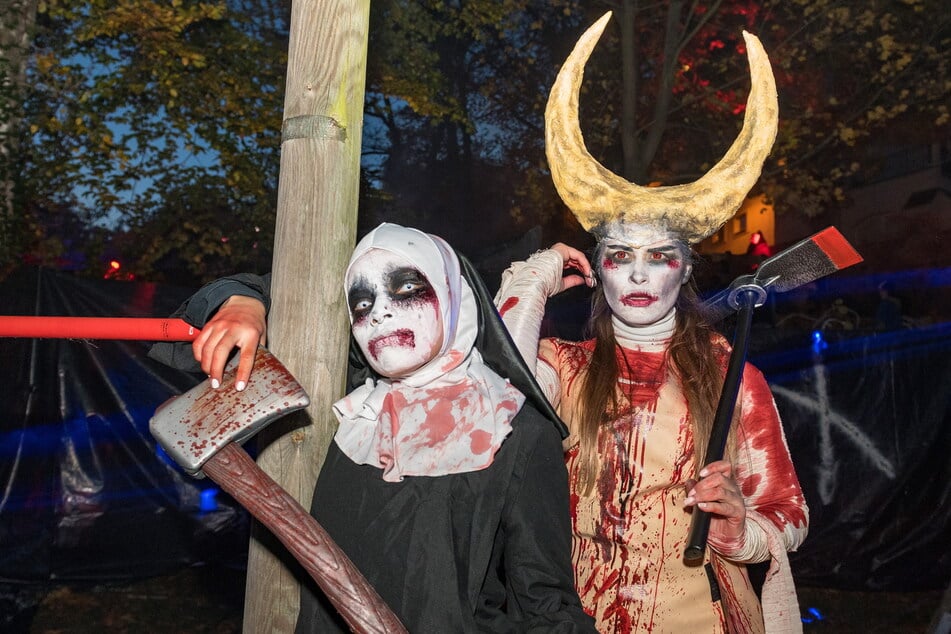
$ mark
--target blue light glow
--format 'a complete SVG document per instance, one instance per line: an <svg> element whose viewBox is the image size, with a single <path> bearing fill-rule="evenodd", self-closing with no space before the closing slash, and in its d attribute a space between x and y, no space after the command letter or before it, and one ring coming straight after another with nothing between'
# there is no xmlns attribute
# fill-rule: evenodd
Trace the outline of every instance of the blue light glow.
<svg viewBox="0 0 951 634"><path fill-rule="evenodd" d="M219 491L214 488L209 488L201 491L200 498L200 512L212 512L217 510L218 508L216 497Z"/></svg>
<svg viewBox="0 0 951 634"><path fill-rule="evenodd" d="M809 624L819 622L824 620L824 616L816 607L810 607L806 609L808 616L802 616L801 619L802 623Z"/></svg>
<svg viewBox="0 0 951 634"><path fill-rule="evenodd" d="M829 346L824 339L821 331L816 330L811 333L812 346L812 350L814 354L819 354Z"/></svg>

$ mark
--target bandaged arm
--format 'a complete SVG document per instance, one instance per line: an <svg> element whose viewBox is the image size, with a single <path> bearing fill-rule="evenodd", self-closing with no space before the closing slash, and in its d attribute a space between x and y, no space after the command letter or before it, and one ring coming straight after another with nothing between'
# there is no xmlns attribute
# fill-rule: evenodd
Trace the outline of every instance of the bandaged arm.
<svg viewBox="0 0 951 634"><path fill-rule="evenodd" d="M525 261L513 263L503 274L500 288L495 298L495 305L528 367L532 370L546 397L557 407L559 394L559 381L554 368L544 362L538 363L538 348L541 324L544 316L547 299L559 291L564 265L562 255L550 249L537 252Z"/></svg>

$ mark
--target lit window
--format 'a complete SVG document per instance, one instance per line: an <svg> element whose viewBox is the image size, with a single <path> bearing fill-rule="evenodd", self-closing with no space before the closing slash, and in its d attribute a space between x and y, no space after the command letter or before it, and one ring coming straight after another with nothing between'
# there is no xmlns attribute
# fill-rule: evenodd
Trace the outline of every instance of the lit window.
<svg viewBox="0 0 951 634"><path fill-rule="evenodd" d="M742 213L734 217L733 229L733 233L736 235L742 234L747 232L747 220L746 213Z"/></svg>

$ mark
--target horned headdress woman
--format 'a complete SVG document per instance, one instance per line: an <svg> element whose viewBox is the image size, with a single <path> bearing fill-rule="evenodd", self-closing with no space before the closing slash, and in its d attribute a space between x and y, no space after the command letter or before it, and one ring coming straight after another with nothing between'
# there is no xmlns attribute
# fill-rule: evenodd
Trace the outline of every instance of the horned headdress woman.
<svg viewBox="0 0 951 634"><path fill-rule="evenodd" d="M757 37L744 32L753 82L740 135L720 162L696 182L666 187L642 187L613 174L587 153L578 122L578 95L585 63L611 16L606 14L583 35L556 78L546 112L546 151L556 190L584 228L598 239L591 261L579 251L560 243L510 267L495 301L522 354L572 433L565 443L570 486L575 581L586 610L595 617L600 632L745 632L802 630L786 553L799 545L807 533L808 513L769 388L759 370L746 365L726 460L702 465L703 451L723 381L730 345L701 319L692 280L691 245L714 233L732 216L756 182L777 133L778 101L769 62ZM565 288L583 283L595 287L588 339L578 342L537 338L547 298ZM704 566L690 566L682 557L694 507L713 515ZM749 581L746 564L770 561L761 603Z"/></svg>

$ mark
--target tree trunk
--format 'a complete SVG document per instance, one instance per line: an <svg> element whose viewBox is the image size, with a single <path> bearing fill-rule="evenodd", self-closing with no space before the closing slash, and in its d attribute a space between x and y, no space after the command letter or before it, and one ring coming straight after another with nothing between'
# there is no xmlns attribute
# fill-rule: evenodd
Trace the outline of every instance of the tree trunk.
<svg viewBox="0 0 951 634"><path fill-rule="evenodd" d="M22 111L22 87L25 80L25 67L36 17L38 0L0 0L0 14L3 18L0 22L0 269L16 251L12 243L15 232L14 196L17 173L19 169L19 151L16 143L18 138L17 129Z"/></svg>
<svg viewBox="0 0 951 634"><path fill-rule="evenodd" d="M278 422L278 429L266 429L257 463L307 509L310 505L314 482L335 427L330 405L343 394L349 332L342 283L345 267L353 247L356 231L369 6L369 0L295 0L292 5L288 65L273 268L272 308L269 317L269 346L302 384L312 399L307 413ZM249 555L244 620L244 632L292 632L299 609L299 579L288 566L289 555L261 526L254 525Z"/></svg>

